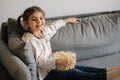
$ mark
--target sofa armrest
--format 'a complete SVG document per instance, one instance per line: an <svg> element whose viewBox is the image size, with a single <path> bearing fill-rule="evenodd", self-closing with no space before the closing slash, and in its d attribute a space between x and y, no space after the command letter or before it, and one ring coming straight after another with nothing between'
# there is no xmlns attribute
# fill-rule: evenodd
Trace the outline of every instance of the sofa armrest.
<svg viewBox="0 0 120 80"><path fill-rule="evenodd" d="M17 56L13 55L6 45L3 41L4 40L0 39L0 60L2 64L3 64L10 74L15 80L31 80L31 77L30 72L28 68Z"/></svg>

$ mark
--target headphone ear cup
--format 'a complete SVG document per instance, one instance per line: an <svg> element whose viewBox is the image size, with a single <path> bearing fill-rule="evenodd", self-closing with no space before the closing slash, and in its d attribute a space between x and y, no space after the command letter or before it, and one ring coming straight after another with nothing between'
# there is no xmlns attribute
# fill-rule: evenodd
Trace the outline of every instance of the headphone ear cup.
<svg viewBox="0 0 120 80"><path fill-rule="evenodd" d="M24 23L26 22L23 20L23 14L19 16L17 20L18 21L18 25L24 30L22 31L29 31L29 30L25 25Z"/></svg>
<svg viewBox="0 0 120 80"><path fill-rule="evenodd" d="M23 30L28 31L29 31L28 27L26 26L24 21L22 20L20 20L20 23Z"/></svg>

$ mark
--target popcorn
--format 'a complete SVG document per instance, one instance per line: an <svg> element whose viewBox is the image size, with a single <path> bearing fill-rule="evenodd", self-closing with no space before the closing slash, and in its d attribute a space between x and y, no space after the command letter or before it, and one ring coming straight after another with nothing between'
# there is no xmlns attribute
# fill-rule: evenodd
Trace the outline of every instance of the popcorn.
<svg viewBox="0 0 120 80"><path fill-rule="evenodd" d="M76 54L74 52L66 51L67 52L63 51L56 51L58 52L53 52L52 57L56 59L59 58L64 58L73 59L74 62L72 63L74 63L71 67L70 65L70 69L74 68L74 67L76 63ZM61 65L57 65L56 68L58 70L64 71L65 70L69 70L69 68L65 68L67 67Z"/></svg>

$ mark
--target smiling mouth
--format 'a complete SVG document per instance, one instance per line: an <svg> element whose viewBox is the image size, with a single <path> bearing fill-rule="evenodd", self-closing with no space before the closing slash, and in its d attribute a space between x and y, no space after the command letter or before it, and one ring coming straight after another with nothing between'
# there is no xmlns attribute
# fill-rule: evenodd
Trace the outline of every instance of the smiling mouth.
<svg viewBox="0 0 120 80"><path fill-rule="evenodd" d="M36 26L38 28L42 26Z"/></svg>
<svg viewBox="0 0 120 80"><path fill-rule="evenodd" d="M42 25L38 26L35 27L37 28L42 28L44 26Z"/></svg>

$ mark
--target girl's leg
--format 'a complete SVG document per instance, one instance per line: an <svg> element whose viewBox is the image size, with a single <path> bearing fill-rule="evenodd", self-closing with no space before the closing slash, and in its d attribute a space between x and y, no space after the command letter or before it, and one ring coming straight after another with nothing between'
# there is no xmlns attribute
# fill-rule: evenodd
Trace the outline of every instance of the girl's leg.
<svg viewBox="0 0 120 80"><path fill-rule="evenodd" d="M100 73L105 72L106 74L106 68L100 68L90 67L86 66L76 65L75 68L86 72L91 72Z"/></svg>
<svg viewBox="0 0 120 80"><path fill-rule="evenodd" d="M107 80L107 77L106 68L98 68L94 67L84 66L76 65L75 68L81 70L85 72L90 72L91 74L91 72L95 73L99 75L100 80ZM99 79L98 78L98 80L99 80Z"/></svg>
<svg viewBox="0 0 120 80"><path fill-rule="evenodd" d="M108 77L105 79L110 80L114 80L119 77L120 77L120 65L116 65L118 66L112 66L114 67L107 68L106 71L105 70L105 69L102 69L90 67L87 67L83 66L85 67L79 66L77 66L75 67L84 71L91 72L96 72L100 73L101 72L106 72L106 77Z"/></svg>
<svg viewBox="0 0 120 80"><path fill-rule="evenodd" d="M92 70L95 68L87 67L83 67L85 68L79 66L78 68L78 65L76 69L76 67L73 69L65 71L62 71L52 70L47 76L44 80L106 80L106 75L105 77L106 73L102 72L98 72L100 71L98 69L100 68L96 68L94 69L96 70Z"/></svg>

